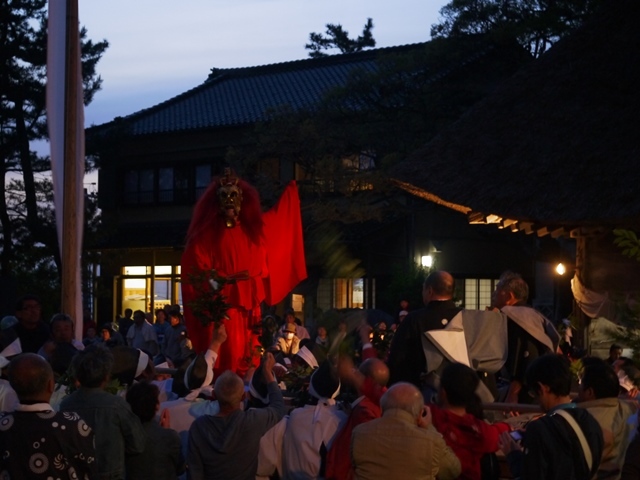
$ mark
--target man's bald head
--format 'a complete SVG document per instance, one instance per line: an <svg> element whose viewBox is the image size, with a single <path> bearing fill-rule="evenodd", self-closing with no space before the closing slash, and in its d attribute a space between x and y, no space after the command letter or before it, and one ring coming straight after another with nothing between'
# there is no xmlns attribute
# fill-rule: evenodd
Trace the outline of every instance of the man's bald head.
<svg viewBox="0 0 640 480"><path fill-rule="evenodd" d="M431 301L436 300L451 300L453 297L455 289L455 281L452 275L445 271L434 271L427 276L423 285L423 299L425 304L427 304Z"/></svg>
<svg viewBox="0 0 640 480"><path fill-rule="evenodd" d="M31 353L24 353L14 358L10 363L8 367L8 376L11 387L15 390L20 403L49 402L53 389L53 372L51 367L48 362L38 355Z"/></svg>
<svg viewBox="0 0 640 480"><path fill-rule="evenodd" d="M411 414L413 418L417 418L422 414L424 403L424 399L422 393L412 384L404 382L400 382L391 386L381 398L380 403L383 413L388 410L393 408L403 410Z"/></svg>
<svg viewBox="0 0 640 480"><path fill-rule="evenodd" d="M370 378L374 383L383 387L387 385L389 378L389 370L385 362L376 358L371 358L366 360L360 365L359 370L364 376Z"/></svg>

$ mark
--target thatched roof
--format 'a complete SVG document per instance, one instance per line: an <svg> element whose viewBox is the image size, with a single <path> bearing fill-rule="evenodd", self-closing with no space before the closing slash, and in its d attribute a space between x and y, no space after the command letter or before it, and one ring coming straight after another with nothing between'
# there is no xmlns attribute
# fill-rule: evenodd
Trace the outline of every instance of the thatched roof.
<svg viewBox="0 0 640 480"><path fill-rule="evenodd" d="M495 221L513 229L540 229L540 233L547 233L554 229L604 225L627 225L640 223L640 60L640 3L636 0L612 0L607 9L578 31L559 42L539 59L525 66L492 94L477 104L458 121L392 171L393 178L406 190L429 200L444 202L469 215L471 221Z"/></svg>

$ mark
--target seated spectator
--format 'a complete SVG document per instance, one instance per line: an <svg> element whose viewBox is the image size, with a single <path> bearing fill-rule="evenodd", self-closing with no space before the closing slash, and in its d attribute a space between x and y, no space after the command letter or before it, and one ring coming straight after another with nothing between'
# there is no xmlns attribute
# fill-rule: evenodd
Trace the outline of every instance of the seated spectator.
<svg viewBox="0 0 640 480"><path fill-rule="evenodd" d="M126 336L127 345L137 349L143 350L149 353L153 359L160 351L156 332L152 324L148 322L145 313L140 310L134 311L133 318L134 324L128 330Z"/></svg>
<svg viewBox="0 0 640 480"><path fill-rule="evenodd" d="M382 417L367 422L356 427L353 432L351 449L355 478L362 479L412 479L445 480L457 478L461 471L460 462L431 423L431 416L429 408L423 405L422 393L411 383L399 382L390 387L381 399Z"/></svg>
<svg viewBox="0 0 640 480"><path fill-rule="evenodd" d="M113 363L113 356L108 349L100 345L94 345L77 354L73 361L72 369L79 388L64 399L60 405L60 412L77 412L95 432L96 460L99 478L124 478L125 455L142 453L145 447L146 435L139 420L122 397L106 392L104 388L108 381Z"/></svg>
<svg viewBox="0 0 640 480"><path fill-rule="evenodd" d="M606 363L613 367L613 366L616 362L622 355L623 351L623 349L620 345L616 344L612 344L610 347L609 351L609 355L607 359L605 361Z"/></svg>
<svg viewBox="0 0 640 480"><path fill-rule="evenodd" d="M194 353L189 339L188 338L186 328L183 322L179 310L173 309L169 309L169 321L170 327L165 330L164 343L162 347L162 351L164 356L175 368L179 368L188 360L192 357Z"/></svg>
<svg viewBox="0 0 640 480"><path fill-rule="evenodd" d="M39 298L34 295L25 295L16 301L16 308L15 315L18 320L16 324L0 331L0 343L8 345L13 342L16 338L20 338L21 348L23 352L37 353L46 341L50 339L50 329L48 324L41 320L41 306Z"/></svg>
<svg viewBox="0 0 640 480"><path fill-rule="evenodd" d="M212 339L207 352L199 355L190 363L179 370L174 379L174 385L180 398L160 403L160 410L169 413L169 427L178 433L185 457L187 452L188 431L195 419L205 415L217 415L220 410L218 401L211 399L212 390L211 385L214 378L214 369L220 347L227 338L224 324L213 330Z"/></svg>
<svg viewBox="0 0 640 480"><path fill-rule="evenodd" d="M480 398L476 393L480 380L475 371L465 365L458 363L453 363L446 366L442 372L438 394L439 406L431 405L432 421L436 429L443 437L448 446L452 449L461 462L461 475L457 478L469 480L478 480L482 479L481 470L481 460L483 456L497 451L500 433L512 430L506 423L489 424L482 419L482 411Z"/></svg>
<svg viewBox="0 0 640 480"><path fill-rule="evenodd" d="M347 363L345 370L348 375L341 375L343 380L348 380L355 385L360 396L351 404L351 410L344 427L340 430L328 452L327 459L326 479L350 480L353 476L350 453L351 440L353 429L357 426L381 416L380 398L386 390L386 385L389 379L389 371L387 365L382 361L376 358L371 358L364 361L360 366L358 371L348 373L352 370Z"/></svg>
<svg viewBox="0 0 640 480"><path fill-rule="evenodd" d="M295 334L296 330L295 322L285 324L282 337L278 338L276 345L276 347L282 354L284 357L291 358L298 353L300 340Z"/></svg>
<svg viewBox="0 0 640 480"><path fill-rule="evenodd" d="M287 325L291 324L295 327L294 331L295 335L299 340L308 339L310 338L308 331L302 324L302 323L299 319L295 317L295 313L293 309L286 309L284 317L284 324L280 330L280 336L284 336Z"/></svg>
<svg viewBox="0 0 640 480"><path fill-rule="evenodd" d="M39 350L37 353L50 362L53 350L56 348L56 345L63 343L73 347L77 351L84 349L84 344L81 342L75 339L74 322L70 316L62 313L54 314L50 321L51 337Z"/></svg>
<svg viewBox="0 0 640 480"><path fill-rule="evenodd" d="M315 342L327 352L330 346L329 341L328 333L326 327L322 326L318 326L315 339Z"/></svg>
<svg viewBox="0 0 640 480"><path fill-rule="evenodd" d="M101 336L101 341L106 347L111 348L118 346L124 346L125 342L123 337L120 332L115 329L113 324L108 322L102 325L100 332Z"/></svg>
<svg viewBox="0 0 640 480"><path fill-rule="evenodd" d="M158 387L147 382L138 382L127 391L126 398L133 412L140 420L147 435L144 450L140 455L131 455L126 457L126 468L127 478L139 480L173 480L185 470L185 464L179 437L176 431L168 428L168 415L164 411L159 423L154 419L159 409L158 397L159 393Z"/></svg>
<svg viewBox="0 0 640 480"><path fill-rule="evenodd" d="M72 363L73 359L78 352L78 351L72 344L64 342L56 343L50 352L48 357L48 361L53 369L55 379L57 382L59 378L67 373Z"/></svg>
<svg viewBox="0 0 640 480"><path fill-rule="evenodd" d="M97 329L91 326L87 328L86 334L83 339L82 342L85 347L91 345L98 343L100 340L100 338L97 333Z"/></svg>
<svg viewBox="0 0 640 480"><path fill-rule="evenodd" d="M637 406L631 402L618 399L619 381L614 369L604 361L598 358L583 358L584 369L582 373L577 401L579 406L587 410L596 420L602 429L604 442L603 454L598 473L598 478L619 478L628 446L637 426L637 422L631 422L629 418L637 412Z"/></svg>
<svg viewBox="0 0 640 480"><path fill-rule="evenodd" d="M164 343L164 337L167 330L170 326L169 322L167 322L167 318L164 309L156 309L155 314L155 322L153 326L156 332L159 345L162 346Z"/></svg>
<svg viewBox="0 0 640 480"><path fill-rule="evenodd" d="M155 368L151 357L148 352L128 346L117 346L110 349L113 356L113 365L111 371L111 379L118 381L125 389L139 381L152 381L155 377Z"/></svg>
<svg viewBox="0 0 640 480"><path fill-rule="evenodd" d="M603 439L602 430L597 422L587 410L578 407L571 401L570 394L572 378L568 358L550 353L536 358L528 367L525 374L525 384L542 409L546 414L527 425L521 445L515 442L508 433L502 432L500 439L500 448L506 455L512 475L523 480L535 479L556 480L593 478L598 470L603 450Z"/></svg>
<svg viewBox="0 0 640 480"><path fill-rule="evenodd" d="M216 380L214 389L220 406L220 411L216 416L206 415L195 420L189 431L189 442L188 461L190 478L194 480L207 479L255 478L257 467L257 458L260 439L268 430L278 423L285 413L285 407L283 398L272 371L275 361L273 355L267 351L262 360L262 372L268 385L269 407L243 411L244 384L241 378L231 371L226 371Z"/></svg>
<svg viewBox="0 0 640 480"><path fill-rule="evenodd" d="M27 353L18 356L12 360L9 366L9 382L17 394L19 402L14 413L0 413L0 449L3 453L0 457L0 468L5 478L98 478L95 461L96 453L93 430L77 414L56 413L48 403L54 388L53 373L49 364L37 354Z"/></svg>
<svg viewBox="0 0 640 480"><path fill-rule="evenodd" d="M287 422L282 441L282 478L316 478L325 476L327 450L331 448L334 439L346 420L347 415L336 402L335 397L340 393L340 382L336 371L329 361L325 361L311 376L309 387L309 393L311 397L308 404L303 407L294 409L291 413Z"/></svg>

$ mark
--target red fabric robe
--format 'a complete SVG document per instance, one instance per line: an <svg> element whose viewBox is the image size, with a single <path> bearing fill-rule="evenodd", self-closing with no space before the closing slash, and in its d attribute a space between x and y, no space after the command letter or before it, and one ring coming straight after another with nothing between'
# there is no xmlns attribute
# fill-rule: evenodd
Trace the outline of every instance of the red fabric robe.
<svg viewBox="0 0 640 480"><path fill-rule="evenodd" d="M296 184L292 180L286 188L278 202L272 209L262 214L262 237L255 243L243 227L242 223L230 228L223 226L203 230L189 240L182 257L182 295L187 331L197 353L206 351L210 343L213 325L205 327L193 314L189 305L197 293L187 280L190 271L215 269L225 278L246 270L249 274L249 279L225 285L222 293L232 307L228 311L229 320L224 321L228 337L220 349L215 371L219 373L228 369L241 372L250 366L241 360L250 356L252 352L251 327L261 321L260 302L265 301L270 305L280 302L298 283L306 278L306 265L304 255L299 197ZM213 205L211 215L220 215Z"/></svg>

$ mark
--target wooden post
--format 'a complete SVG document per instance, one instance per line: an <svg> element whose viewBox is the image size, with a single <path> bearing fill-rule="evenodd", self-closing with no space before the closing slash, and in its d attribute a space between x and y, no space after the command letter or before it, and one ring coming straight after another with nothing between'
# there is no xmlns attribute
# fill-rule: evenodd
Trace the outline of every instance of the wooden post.
<svg viewBox="0 0 640 480"><path fill-rule="evenodd" d="M65 68L64 166L63 223L61 264L62 268L61 282L62 300L62 311L71 315L74 319L76 326L76 339L82 330L82 316L78 317L82 312L77 312L79 286L78 281L78 272L81 267L78 229L83 227L79 225L78 212L78 183L83 180L78 178L77 166L77 134L79 128L77 91L81 88L79 75L80 67L80 51L78 24L78 0L66 0L66 45Z"/></svg>

